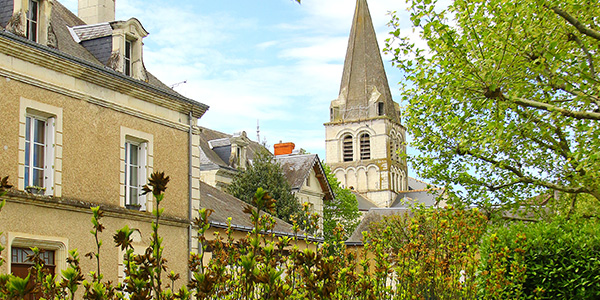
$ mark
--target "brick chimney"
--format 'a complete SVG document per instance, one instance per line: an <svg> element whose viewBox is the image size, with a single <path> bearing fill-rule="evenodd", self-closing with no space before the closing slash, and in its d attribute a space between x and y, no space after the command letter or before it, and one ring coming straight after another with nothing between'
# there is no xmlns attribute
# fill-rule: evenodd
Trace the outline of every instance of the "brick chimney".
<svg viewBox="0 0 600 300"><path fill-rule="evenodd" d="M78 0L78 17L88 24L95 24L107 22L115 21L115 0Z"/></svg>
<svg viewBox="0 0 600 300"><path fill-rule="evenodd" d="M280 142L280 143L274 145L274 152L275 156L282 155L291 154L295 147L295 144L290 142L286 143L284 143Z"/></svg>

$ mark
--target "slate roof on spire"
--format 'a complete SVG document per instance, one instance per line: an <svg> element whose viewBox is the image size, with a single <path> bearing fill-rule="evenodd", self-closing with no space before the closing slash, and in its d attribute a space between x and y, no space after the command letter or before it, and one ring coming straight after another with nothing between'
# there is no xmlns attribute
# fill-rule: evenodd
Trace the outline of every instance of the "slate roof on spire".
<svg viewBox="0 0 600 300"><path fill-rule="evenodd" d="M371 107L377 104L371 101L375 88L380 95L378 101L384 102L384 115L400 124L400 119L396 110L396 105L392 99L381 55L372 21L366 0L357 0L353 21L348 44L340 90L339 100L346 101L342 105L342 119L346 121L363 119L377 116L377 110Z"/></svg>

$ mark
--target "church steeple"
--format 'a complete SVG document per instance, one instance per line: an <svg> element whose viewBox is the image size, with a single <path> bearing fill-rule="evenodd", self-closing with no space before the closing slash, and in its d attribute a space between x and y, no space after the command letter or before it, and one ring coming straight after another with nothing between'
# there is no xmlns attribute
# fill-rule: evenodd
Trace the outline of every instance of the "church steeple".
<svg viewBox="0 0 600 300"><path fill-rule="evenodd" d="M399 106L392 99L378 43L366 0L357 0L351 29L338 98L330 103L330 122L325 123L326 162L330 165L333 173L343 186L350 188L379 207L390 207L396 200L401 191L408 191L407 163L402 154L406 152L406 130L400 123Z"/></svg>
<svg viewBox="0 0 600 300"><path fill-rule="evenodd" d="M357 0L344 66L343 74L338 98L331 103L330 122L357 121L386 116L393 121L400 123L398 106L392 99L375 32L366 0Z"/></svg>

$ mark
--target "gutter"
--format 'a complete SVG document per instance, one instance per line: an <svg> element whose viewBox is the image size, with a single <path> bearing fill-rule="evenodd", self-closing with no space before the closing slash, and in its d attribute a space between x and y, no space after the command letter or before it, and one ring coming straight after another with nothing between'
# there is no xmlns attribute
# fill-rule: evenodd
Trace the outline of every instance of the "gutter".
<svg viewBox="0 0 600 300"><path fill-rule="evenodd" d="M191 110L189 113L189 122L188 145L188 224L188 256L192 251L192 230L193 232L192 219L193 215L192 212L193 208L192 199L192 195L193 173L192 175L193 166L192 161L193 157L192 153L193 147L192 138L193 140L193 115ZM188 270L188 280L191 280L192 273L191 270Z"/></svg>

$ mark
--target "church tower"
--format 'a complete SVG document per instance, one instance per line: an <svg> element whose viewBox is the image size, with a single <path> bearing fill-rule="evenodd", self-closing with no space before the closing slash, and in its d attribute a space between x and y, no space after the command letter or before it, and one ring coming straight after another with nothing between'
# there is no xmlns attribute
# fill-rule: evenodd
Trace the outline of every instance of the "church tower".
<svg viewBox="0 0 600 300"><path fill-rule="evenodd" d="M400 154L406 152L405 137L405 129L400 123L400 107L392 99L379 47L366 0L357 0L344 66L338 99L332 101L330 107L330 121L324 124L326 129L326 161L331 167L333 172L343 186L353 189L379 207L389 207L397 197L397 192L408 189L407 164Z"/></svg>

